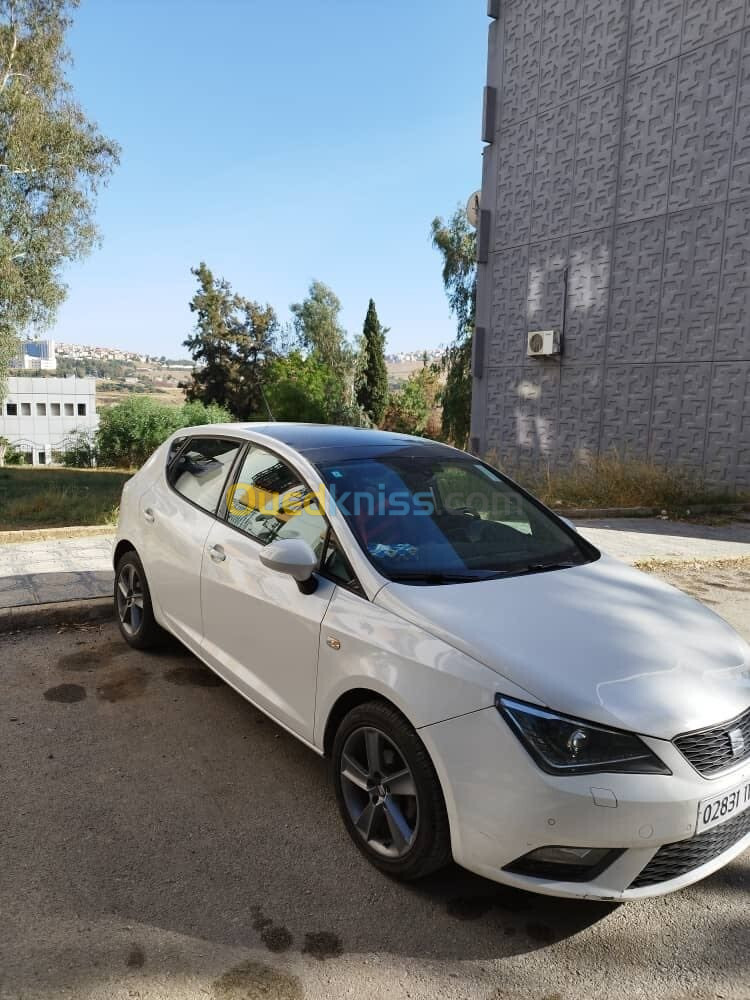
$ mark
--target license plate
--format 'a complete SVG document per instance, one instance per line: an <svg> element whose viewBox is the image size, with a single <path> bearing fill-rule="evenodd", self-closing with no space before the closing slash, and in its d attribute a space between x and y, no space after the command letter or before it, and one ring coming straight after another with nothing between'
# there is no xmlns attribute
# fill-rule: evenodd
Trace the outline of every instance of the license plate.
<svg viewBox="0 0 750 1000"><path fill-rule="evenodd" d="M739 814L750 807L750 781L746 781L734 788L710 799L703 800L699 805L698 812L697 834L716 826Z"/></svg>

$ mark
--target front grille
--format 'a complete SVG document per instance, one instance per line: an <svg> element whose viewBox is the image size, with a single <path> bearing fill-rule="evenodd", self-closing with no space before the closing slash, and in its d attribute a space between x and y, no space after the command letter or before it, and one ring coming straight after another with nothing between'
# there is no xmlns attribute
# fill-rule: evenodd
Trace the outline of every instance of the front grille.
<svg viewBox="0 0 750 1000"><path fill-rule="evenodd" d="M736 817L691 839L663 846L633 882L629 888L637 888L655 885L677 878L709 862L731 848L750 832L750 808Z"/></svg>
<svg viewBox="0 0 750 1000"><path fill-rule="evenodd" d="M716 727L686 734L675 738L674 743L696 770L704 776L710 776L750 758L750 707L744 713L733 720Z"/></svg>

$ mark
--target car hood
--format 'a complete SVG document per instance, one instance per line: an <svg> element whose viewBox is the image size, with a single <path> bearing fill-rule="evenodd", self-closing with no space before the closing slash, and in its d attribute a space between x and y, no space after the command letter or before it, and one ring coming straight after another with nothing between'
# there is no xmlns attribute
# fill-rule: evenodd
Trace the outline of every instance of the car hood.
<svg viewBox="0 0 750 1000"><path fill-rule="evenodd" d="M593 721L664 739L731 719L750 706L750 646L725 622L706 607L671 586L604 555L596 561L580 567L474 583L439 586L413 586L390 583L376 596L376 603L456 647L525 690L548 708Z"/></svg>

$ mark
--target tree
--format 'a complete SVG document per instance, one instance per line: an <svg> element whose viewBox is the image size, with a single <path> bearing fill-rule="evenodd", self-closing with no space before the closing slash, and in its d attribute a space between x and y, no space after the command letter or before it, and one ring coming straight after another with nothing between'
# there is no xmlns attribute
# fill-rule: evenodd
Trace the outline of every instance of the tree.
<svg viewBox="0 0 750 1000"><path fill-rule="evenodd" d="M357 391L357 402L375 425L380 425L385 414L388 398L388 378L385 357L385 340L388 330L380 325L374 301L370 299L369 305L363 328L363 355L360 379Z"/></svg>
<svg viewBox="0 0 750 1000"><path fill-rule="evenodd" d="M271 365L267 386L267 398L275 420L328 423L330 398L335 395L334 377L321 363L311 356L306 357L298 349L276 360Z"/></svg>
<svg viewBox="0 0 750 1000"><path fill-rule="evenodd" d="M217 404L228 409L237 419L244 420L267 416L263 386L271 362L275 356L275 339L278 329L278 320L273 309L235 294L227 280L215 278L204 262L191 271L198 280L199 288L189 306L197 317L195 332L183 342L197 366L187 389L187 400Z"/></svg>
<svg viewBox="0 0 750 1000"><path fill-rule="evenodd" d="M71 57L65 47L65 34L71 22L69 15L78 0L0 0L0 395L2 399L8 363L15 352L18 333L30 323L49 323L67 292L61 276L63 264L89 254L98 236L93 216L98 187L107 180L119 158L119 146L102 135L75 100L65 74Z"/></svg>
<svg viewBox="0 0 750 1000"><path fill-rule="evenodd" d="M435 367L425 365L423 368L411 374L401 387L391 394L383 423L384 429L401 433L423 436L432 436L437 429L437 421L432 419L440 392L439 374Z"/></svg>
<svg viewBox="0 0 750 1000"><path fill-rule="evenodd" d="M301 303L291 304L290 309L294 318L294 326L300 348L306 355L325 368L331 377L328 381L329 393L326 403L326 422L356 425L369 424L369 419L356 402L354 391L354 369L356 357L339 318L341 303L333 291L320 281L312 281L307 298Z"/></svg>
<svg viewBox="0 0 750 1000"><path fill-rule="evenodd" d="M471 364L476 305L477 255L476 232L470 225L463 210L460 206L447 223L440 217L432 222L432 242L443 258L443 281L451 311L457 319L457 335L443 356L442 367L446 374L446 382L441 397L443 409L442 422L443 435L462 448L466 445L470 429L472 383Z"/></svg>
<svg viewBox="0 0 750 1000"><path fill-rule="evenodd" d="M340 322L339 316L341 308L340 300L330 288L320 281L313 281L310 286L307 298L301 303L295 303L289 306L294 318L294 325L301 346L325 366L338 375L350 377L353 369L354 355L345 331Z"/></svg>

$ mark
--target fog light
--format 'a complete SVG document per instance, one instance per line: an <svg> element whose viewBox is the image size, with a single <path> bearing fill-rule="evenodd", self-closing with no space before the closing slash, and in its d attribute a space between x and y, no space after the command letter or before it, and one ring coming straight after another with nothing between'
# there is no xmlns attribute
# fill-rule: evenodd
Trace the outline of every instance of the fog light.
<svg viewBox="0 0 750 1000"><path fill-rule="evenodd" d="M538 878L561 881L583 882L592 880L604 871L623 853L623 849L604 849L576 847L549 846L538 849L523 856L505 867L507 872Z"/></svg>

